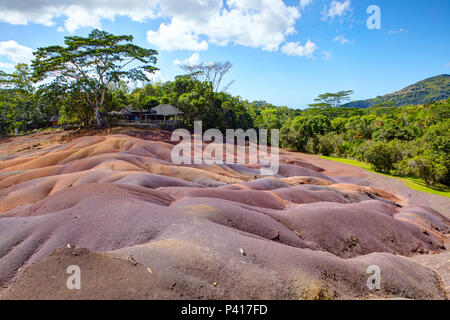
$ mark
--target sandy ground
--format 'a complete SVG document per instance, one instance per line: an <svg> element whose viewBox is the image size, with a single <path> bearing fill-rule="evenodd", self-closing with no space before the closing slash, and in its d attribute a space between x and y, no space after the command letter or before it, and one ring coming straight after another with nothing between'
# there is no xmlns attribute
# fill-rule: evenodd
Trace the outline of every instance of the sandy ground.
<svg viewBox="0 0 450 320"><path fill-rule="evenodd" d="M320 158L319 156L299 153L293 153L286 151L283 153L289 158L293 158L308 162L324 169L322 173L337 180L343 182L355 183L361 185L375 186L381 189L394 194L398 197L402 199L405 204L409 206L425 206L430 207L436 210L450 218L450 200L445 197L414 190L410 188L398 179L370 172L358 167L329 160Z"/></svg>
<svg viewBox="0 0 450 320"><path fill-rule="evenodd" d="M269 177L260 176L258 167L246 165L174 165L170 156L173 145L168 132L116 128L107 130L49 132L0 140L0 283L2 299L343 299L398 298L421 299L445 299L450 285L448 246L450 227L449 199L412 190L396 179L371 173L359 168L322 159L317 156L281 151L279 175ZM80 266L83 284L80 290L68 290L66 283L70 264ZM381 271L381 289L374 291L367 288L367 267L377 265Z"/></svg>

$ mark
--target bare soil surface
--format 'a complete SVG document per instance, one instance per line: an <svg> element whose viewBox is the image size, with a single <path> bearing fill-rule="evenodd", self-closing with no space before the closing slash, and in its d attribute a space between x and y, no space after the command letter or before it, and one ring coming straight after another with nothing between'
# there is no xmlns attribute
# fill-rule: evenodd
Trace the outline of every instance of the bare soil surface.
<svg viewBox="0 0 450 320"><path fill-rule="evenodd" d="M449 260L448 251L450 228L449 199L412 190L398 180L368 172L363 169L322 159L316 156L281 150L278 175L269 177L261 176L257 166L241 165L174 165L171 159L172 143L169 132L128 128L113 128L105 130L56 131L0 139L0 277L0 299L368 299L373 298L446 299L449 289ZM73 264L81 269L81 290L70 290L67 286L67 268ZM367 267L377 265L381 271L381 289L374 291L367 288Z"/></svg>

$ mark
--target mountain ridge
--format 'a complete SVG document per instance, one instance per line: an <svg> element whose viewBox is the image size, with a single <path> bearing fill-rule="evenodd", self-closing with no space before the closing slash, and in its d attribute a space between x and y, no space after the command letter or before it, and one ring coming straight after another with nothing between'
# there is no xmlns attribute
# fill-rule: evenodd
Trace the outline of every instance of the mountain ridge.
<svg viewBox="0 0 450 320"><path fill-rule="evenodd" d="M408 86L398 91L374 98L370 99L353 101L343 105L343 107L364 108L379 106L394 106L417 105L424 104L435 101L444 100L450 98L450 74L443 74L425 79Z"/></svg>

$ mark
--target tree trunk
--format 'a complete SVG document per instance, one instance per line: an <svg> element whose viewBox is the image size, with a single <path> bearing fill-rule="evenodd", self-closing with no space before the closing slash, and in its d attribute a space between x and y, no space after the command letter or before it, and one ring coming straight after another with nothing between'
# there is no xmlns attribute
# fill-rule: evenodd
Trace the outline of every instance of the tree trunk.
<svg viewBox="0 0 450 320"><path fill-rule="evenodd" d="M99 110L99 107L95 107L95 117L97 122L97 126L102 128L104 123Z"/></svg>

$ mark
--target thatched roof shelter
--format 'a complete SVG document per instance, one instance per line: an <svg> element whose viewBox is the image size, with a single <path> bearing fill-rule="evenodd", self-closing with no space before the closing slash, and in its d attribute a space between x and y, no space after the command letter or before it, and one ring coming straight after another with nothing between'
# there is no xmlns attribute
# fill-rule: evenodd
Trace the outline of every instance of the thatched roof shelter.
<svg viewBox="0 0 450 320"><path fill-rule="evenodd" d="M156 107L152 108L151 111L153 111L157 114L155 115L172 116L173 116L184 113L179 110L179 109L172 105L168 104L161 104Z"/></svg>

